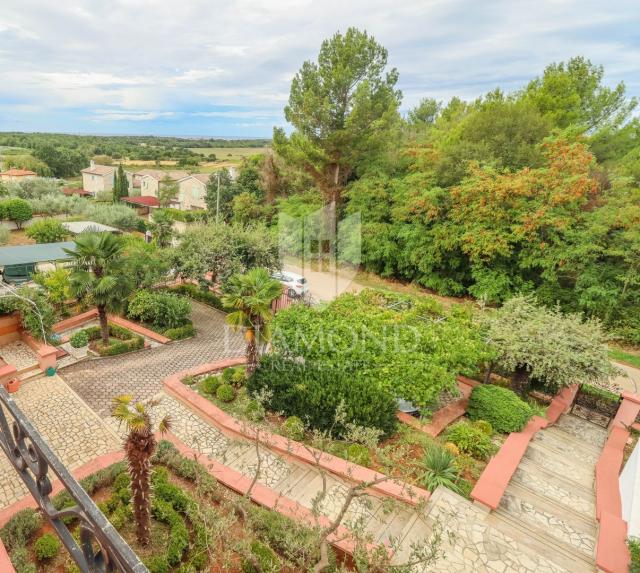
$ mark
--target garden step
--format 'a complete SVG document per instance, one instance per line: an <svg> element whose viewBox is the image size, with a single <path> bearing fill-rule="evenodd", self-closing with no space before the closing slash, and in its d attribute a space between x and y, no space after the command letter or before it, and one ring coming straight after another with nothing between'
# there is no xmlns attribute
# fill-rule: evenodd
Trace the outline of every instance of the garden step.
<svg viewBox="0 0 640 573"><path fill-rule="evenodd" d="M386 515L385 523L385 527L381 528L375 527L372 523L371 529L375 531L374 543L388 544L392 538L397 539L402 536L405 529L409 523L415 516L415 512L404 508L399 508L395 511ZM382 514L377 518L383 519Z"/></svg>
<svg viewBox="0 0 640 573"><path fill-rule="evenodd" d="M303 466L296 465L292 466L292 471L277 484L274 486L274 490L278 491L282 495L290 497L289 493L293 487L304 480L305 482L311 479L318 472Z"/></svg>
<svg viewBox="0 0 640 573"><path fill-rule="evenodd" d="M574 436L578 440L601 450L608 437L608 433L606 429L591 422L570 414L565 414L560 417L554 426Z"/></svg>
<svg viewBox="0 0 640 573"><path fill-rule="evenodd" d="M315 472L311 479L298 482L289 492L288 497L296 501L306 508L311 508L313 499L315 498L322 489L322 477L319 472ZM326 476L327 484L327 490L336 482L328 475Z"/></svg>
<svg viewBox="0 0 640 573"><path fill-rule="evenodd" d="M584 517L580 514L553 503L553 501L513 484L507 488L500 503L499 512L508 514L532 530L536 530L542 535L553 538L559 543L573 547L575 551L580 551L588 557L593 557L595 545L596 529L595 522Z"/></svg>
<svg viewBox="0 0 640 573"><path fill-rule="evenodd" d="M591 466L585 467L580 465L574 461L573 463L564 456L540 443L530 442L523 459L529 460L534 464L546 469L550 472L562 476L571 476L572 480L578 483L585 488L592 489L594 484L594 471Z"/></svg>
<svg viewBox="0 0 640 573"><path fill-rule="evenodd" d="M552 450L570 459L574 462L582 465L586 463L595 466L600 454L599 450L585 443L580 442L574 437L560 429L549 428L539 431L534 435L532 442L542 444Z"/></svg>
<svg viewBox="0 0 640 573"><path fill-rule="evenodd" d="M544 530L532 528L521 520L502 510L499 509L487 515L487 522L506 534L516 541L520 547L532 550L535 554L543 556L548 560L570 573L596 573L594 558L577 549L571 545L561 542L554 537L545 534Z"/></svg>
<svg viewBox="0 0 640 573"><path fill-rule="evenodd" d="M525 462L521 462L510 483L521 486L583 515L588 519L592 519L595 514L595 496L593 492L576 483L569 480L564 476L560 476L539 466L530 465Z"/></svg>
<svg viewBox="0 0 640 573"><path fill-rule="evenodd" d="M251 449L251 445L245 442L236 442L230 441L229 446L219 458L219 461L228 466L229 466L238 458L242 456Z"/></svg>

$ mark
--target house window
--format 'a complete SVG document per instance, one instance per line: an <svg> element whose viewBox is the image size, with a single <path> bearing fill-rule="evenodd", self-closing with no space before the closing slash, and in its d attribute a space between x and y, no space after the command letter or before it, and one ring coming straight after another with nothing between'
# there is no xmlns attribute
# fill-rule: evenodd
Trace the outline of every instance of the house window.
<svg viewBox="0 0 640 573"><path fill-rule="evenodd" d="M197 187L193 185L192 190L192 197L195 201L196 200L199 198L199 192Z"/></svg>

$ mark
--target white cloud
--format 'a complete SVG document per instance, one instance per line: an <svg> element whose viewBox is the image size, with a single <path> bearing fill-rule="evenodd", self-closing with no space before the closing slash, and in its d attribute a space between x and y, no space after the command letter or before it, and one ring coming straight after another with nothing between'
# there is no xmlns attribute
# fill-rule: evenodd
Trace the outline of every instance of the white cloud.
<svg viewBox="0 0 640 573"><path fill-rule="evenodd" d="M640 16L636 0L523 0L516 2L509 0L402 0L392 3L387 0L184 0L179 5L169 0L66 0L63 4L46 0L4 0L0 20L0 101L18 102L41 110L31 118L35 130L44 113L77 113L78 123L68 130L79 130L88 110L105 109L110 113L90 113L103 121L171 121L171 125L199 117L202 129L217 131L235 120L259 124L280 124L292 77L305 59L315 58L322 40L351 25L369 30L389 51L390 65L398 67L405 109L426 95L446 99L456 94L471 99L500 84L508 90L522 86L549 63L582 54L605 66L610 83L625 80L629 89L640 95L640 41L637 34Z"/></svg>

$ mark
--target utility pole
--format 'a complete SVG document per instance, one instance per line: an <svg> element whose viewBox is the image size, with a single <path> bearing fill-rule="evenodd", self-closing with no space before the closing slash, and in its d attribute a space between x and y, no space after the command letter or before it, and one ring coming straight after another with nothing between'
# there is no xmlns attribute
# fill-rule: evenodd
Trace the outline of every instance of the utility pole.
<svg viewBox="0 0 640 573"><path fill-rule="evenodd" d="M219 218L220 196L220 173L218 170L217 175L217 188L216 209L216 224L220 223L219 222Z"/></svg>

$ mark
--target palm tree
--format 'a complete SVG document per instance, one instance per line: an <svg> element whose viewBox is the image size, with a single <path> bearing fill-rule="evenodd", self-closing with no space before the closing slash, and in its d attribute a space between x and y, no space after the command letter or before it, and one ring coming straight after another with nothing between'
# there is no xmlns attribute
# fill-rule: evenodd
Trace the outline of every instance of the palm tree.
<svg viewBox="0 0 640 573"><path fill-rule="evenodd" d="M76 250L64 249L72 258L74 265L74 269L70 277L71 290L76 297L81 298L88 297L96 304L101 330L102 341L105 346L109 344L109 331L107 317L107 311L118 310L131 289L131 284L129 279L123 271L124 260L123 255L124 244L121 238L108 232L102 233L84 233L75 238Z"/></svg>
<svg viewBox="0 0 640 573"><path fill-rule="evenodd" d="M227 323L235 329L246 327L245 337L246 341L247 375L252 374L256 369L258 360L259 346L263 340L269 340L269 323L272 317L271 303L282 294L282 287L281 283L271 278L268 271L262 268L255 268L242 275L235 275L230 279L226 289L226 293L222 299L224 305L235 310L227 315Z"/></svg>
<svg viewBox="0 0 640 573"><path fill-rule="evenodd" d="M148 226L156 242L157 246L162 248L170 245L173 234L173 219L163 210L156 210L152 216L152 220Z"/></svg>
<svg viewBox="0 0 640 573"><path fill-rule="evenodd" d="M138 402L132 405L132 396L124 395L114 398L113 415L120 423L125 425L127 432L124 445L131 481L134 517L136 524L136 533L138 541L143 546L148 544L150 539L150 495L151 491L150 474L150 459L156 448L157 443L154 433L151 412L158 405L157 401ZM166 415L158 424L158 431L164 433L170 429L170 418Z"/></svg>

